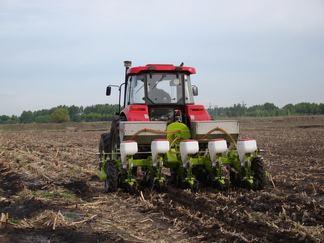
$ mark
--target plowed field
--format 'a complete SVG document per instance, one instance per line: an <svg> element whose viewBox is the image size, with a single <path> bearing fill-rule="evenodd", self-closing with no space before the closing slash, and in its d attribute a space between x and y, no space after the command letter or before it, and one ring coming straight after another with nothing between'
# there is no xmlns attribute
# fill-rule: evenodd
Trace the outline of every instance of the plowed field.
<svg viewBox="0 0 324 243"><path fill-rule="evenodd" d="M169 242L173 241L188 242L206 241L229 242L285 242L289 241L316 242L324 241L324 117L291 117L285 118L241 119L242 137L256 137L259 146L262 150L269 176L269 182L265 189L260 191L249 191L245 189L231 189L223 193L211 188L204 188L197 193L169 186L167 192L163 193L145 190L138 195L131 195L121 190L111 194L104 193L102 183L94 176L98 165L96 153L100 135L106 128L105 124L99 123L56 125L14 125L0 126L0 242L109 242L114 241L125 242Z"/></svg>

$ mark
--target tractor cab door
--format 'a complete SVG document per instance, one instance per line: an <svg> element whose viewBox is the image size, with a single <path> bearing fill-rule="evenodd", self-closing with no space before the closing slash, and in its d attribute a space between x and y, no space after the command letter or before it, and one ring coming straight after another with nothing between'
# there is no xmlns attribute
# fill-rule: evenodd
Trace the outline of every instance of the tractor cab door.
<svg viewBox="0 0 324 243"><path fill-rule="evenodd" d="M135 75L130 77L128 85L129 89L126 92L127 96L126 101L126 105L133 104L145 104L145 75Z"/></svg>

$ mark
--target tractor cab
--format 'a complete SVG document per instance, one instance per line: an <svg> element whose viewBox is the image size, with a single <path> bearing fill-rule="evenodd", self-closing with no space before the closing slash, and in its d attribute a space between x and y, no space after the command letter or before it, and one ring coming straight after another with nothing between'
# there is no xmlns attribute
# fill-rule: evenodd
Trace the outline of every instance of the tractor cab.
<svg viewBox="0 0 324 243"><path fill-rule="evenodd" d="M175 121L179 121L188 124L193 120L211 120L209 115L202 105L195 105L193 97L198 95L198 87L191 84L190 75L197 73L195 68L183 66L184 65L176 66L169 64L149 64L145 66L131 67L131 62L125 62L126 71L125 76L125 83L119 86L120 96L120 101L122 96L121 92L123 87L124 93L124 104L120 115L124 120L133 121L166 121L170 123ZM107 94L110 94L111 85L107 89Z"/></svg>

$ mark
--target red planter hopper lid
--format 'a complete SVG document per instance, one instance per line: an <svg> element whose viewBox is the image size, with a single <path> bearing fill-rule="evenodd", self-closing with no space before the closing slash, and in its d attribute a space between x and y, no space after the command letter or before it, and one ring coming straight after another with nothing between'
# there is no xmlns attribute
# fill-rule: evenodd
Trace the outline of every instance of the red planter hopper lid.
<svg viewBox="0 0 324 243"><path fill-rule="evenodd" d="M243 139L239 139L239 141L252 141L256 139L249 138L245 138Z"/></svg>
<svg viewBox="0 0 324 243"><path fill-rule="evenodd" d="M122 141L122 143L132 143L137 141L131 140L124 140L126 141Z"/></svg>

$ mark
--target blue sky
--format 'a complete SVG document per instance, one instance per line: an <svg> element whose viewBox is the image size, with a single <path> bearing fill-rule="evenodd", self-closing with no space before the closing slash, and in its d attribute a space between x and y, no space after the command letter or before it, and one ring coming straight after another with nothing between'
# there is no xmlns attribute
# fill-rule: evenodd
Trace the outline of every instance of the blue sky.
<svg viewBox="0 0 324 243"><path fill-rule="evenodd" d="M47 108L62 104L88 105L100 103L117 103L117 95L105 97L105 85L122 83L123 77L123 60L132 60L134 65L141 65L149 63L183 63L197 68L198 74L191 79L199 88L199 96L196 102L208 105L227 106L244 101L248 105L259 104L270 101L279 106L303 101L316 102L324 102L324 1L308 0L246 0L242 1L192 0L145 0L94 1L71 0L58 1L44 0L0 0L0 114L19 114L24 110L31 110Z"/></svg>

